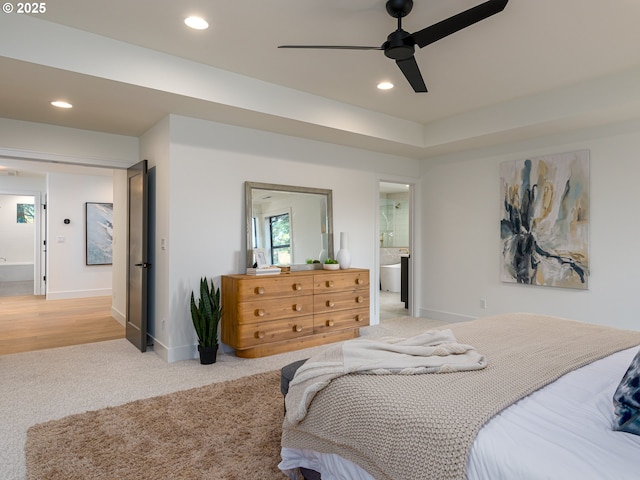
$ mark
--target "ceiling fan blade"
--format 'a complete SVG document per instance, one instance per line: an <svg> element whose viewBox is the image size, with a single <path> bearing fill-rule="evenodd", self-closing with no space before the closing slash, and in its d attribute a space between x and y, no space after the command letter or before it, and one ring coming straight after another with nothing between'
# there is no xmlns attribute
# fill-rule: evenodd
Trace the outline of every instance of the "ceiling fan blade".
<svg viewBox="0 0 640 480"><path fill-rule="evenodd" d="M342 46L320 45L282 45L277 48L298 49L326 49L349 50L381 50L384 49L380 46L376 47L370 46Z"/></svg>
<svg viewBox="0 0 640 480"><path fill-rule="evenodd" d="M467 10L412 34L410 36L415 42L415 44L422 48L443 38L489 17L502 11L506 6L509 0L489 0L477 6Z"/></svg>
<svg viewBox="0 0 640 480"><path fill-rule="evenodd" d="M425 84L415 58L412 56L408 58L401 60L396 60L397 65L401 70L413 88L415 92L419 93L422 92L427 92L427 88Z"/></svg>

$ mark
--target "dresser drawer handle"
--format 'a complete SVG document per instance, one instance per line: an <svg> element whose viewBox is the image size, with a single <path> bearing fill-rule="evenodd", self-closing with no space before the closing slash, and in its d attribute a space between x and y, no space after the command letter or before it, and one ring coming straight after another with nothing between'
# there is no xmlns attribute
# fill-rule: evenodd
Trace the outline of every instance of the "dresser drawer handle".
<svg viewBox="0 0 640 480"><path fill-rule="evenodd" d="M263 317L265 314L265 310L263 309L258 309L255 311L255 315L259 317Z"/></svg>
<svg viewBox="0 0 640 480"><path fill-rule="evenodd" d="M265 332L263 331L256 331L255 334L255 338L260 339L264 339L265 337Z"/></svg>
<svg viewBox="0 0 640 480"><path fill-rule="evenodd" d="M302 289L302 284L299 283L295 283L293 287L295 291L301 291Z"/></svg>
<svg viewBox="0 0 640 480"><path fill-rule="evenodd" d="M302 330L302 326L298 325L294 325L293 327L293 331L296 332L301 332Z"/></svg>
<svg viewBox="0 0 640 480"><path fill-rule="evenodd" d="M265 292L265 291L264 287L256 287L255 292L255 293L259 295L263 295Z"/></svg>
<svg viewBox="0 0 640 480"><path fill-rule="evenodd" d="M359 303L363 303L364 299L364 297L363 296L359 296L356 298L356 302Z"/></svg>
<svg viewBox="0 0 640 480"><path fill-rule="evenodd" d="M356 322L360 322L364 320L366 318L362 315L356 315L355 320Z"/></svg>
<svg viewBox="0 0 640 480"><path fill-rule="evenodd" d="M356 284L358 285L362 285L364 282L364 280L360 278L357 278L356 280Z"/></svg>
<svg viewBox="0 0 640 480"><path fill-rule="evenodd" d="M294 304L296 305L293 305L293 309L297 312L301 312L303 308L302 305L298 304Z"/></svg>
<svg viewBox="0 0 640 480"><path fill-rule="evenodd" d="M326 283L326 287L328 287L329 288L334 286L334 282L332 281L327 281Z"/></svg>
<svg viewBox="0 0 640 480"><path fill-rule="evenodd" d="M335 306L335 303L333 301L329 300L326 302L326 306L331 308Z"/></svg>
<svg viewBox="0 0 640 480"><path fill-rule="evenodd" d="M334 320L331 319L326 321L326 326L329 327L333 327L335 323Z"/></svg>

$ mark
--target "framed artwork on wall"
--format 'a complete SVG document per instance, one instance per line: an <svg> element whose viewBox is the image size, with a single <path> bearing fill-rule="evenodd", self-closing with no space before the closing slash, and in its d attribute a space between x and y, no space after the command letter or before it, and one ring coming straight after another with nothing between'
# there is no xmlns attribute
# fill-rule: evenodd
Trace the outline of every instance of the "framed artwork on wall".
<svg viewBox="0 0 640 480"><path fill-rule="evenodd" d="M567 288L588 289L589 271L589 152L585 150L571 152L521 160L504 162L500 165L501 187L501 280L505 282Z"/></svg>
<svg viewBox="0 0 640 480"><path fill-rule="evenodd" d="M113 203L101 203L87 202L85 216L86 240L86 265L112 265L113 226Z"/></svg>
<svg viewBox="0 0 640 480"><path fill-rule="evenodd" d="M34 204L30 204L18 203L17 206L17 210L16 219L17 223L26 223L30 224L34 223L35 215Z"/></svg>

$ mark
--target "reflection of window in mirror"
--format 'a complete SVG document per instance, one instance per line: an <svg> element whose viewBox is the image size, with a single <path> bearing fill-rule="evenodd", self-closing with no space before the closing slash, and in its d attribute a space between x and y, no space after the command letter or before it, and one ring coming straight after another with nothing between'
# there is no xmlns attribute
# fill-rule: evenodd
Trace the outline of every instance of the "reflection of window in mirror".
<svg viewBox="0 0 640 480"><path fill-rule="evenodd" d="M268 217L269 230L271 247L271 260L273 265L289 265L291 261L290 224L290 217L288 213L276 215Z"/></svg>
<svg viewBox="0 0 640 480"><path fill-rule="evenodd" d="M252 249L253 249L257 248L259 244L258 241L256 223L257 223L257 219L258 218L254 217L250 220L252 220L252 239L253 237L252 245Z"/></svg>

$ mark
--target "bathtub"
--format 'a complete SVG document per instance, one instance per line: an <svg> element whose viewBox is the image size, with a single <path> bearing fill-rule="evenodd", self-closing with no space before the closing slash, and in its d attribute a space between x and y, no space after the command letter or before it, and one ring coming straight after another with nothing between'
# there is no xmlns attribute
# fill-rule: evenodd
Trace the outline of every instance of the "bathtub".
<svg viewBox="0 0 640 480"><path fill-rule="evenodd" d="M401 291L401 263L386 265L380 265L380 278L381 290L386 291L392 292L396 293Z"/></svg>
<svg viewBox="0 0 640 480"><path fill-rule="evenodd" d="M0 261L0 282L10 282L33 281L34 277L34 263L12 263Z"/></svg>

